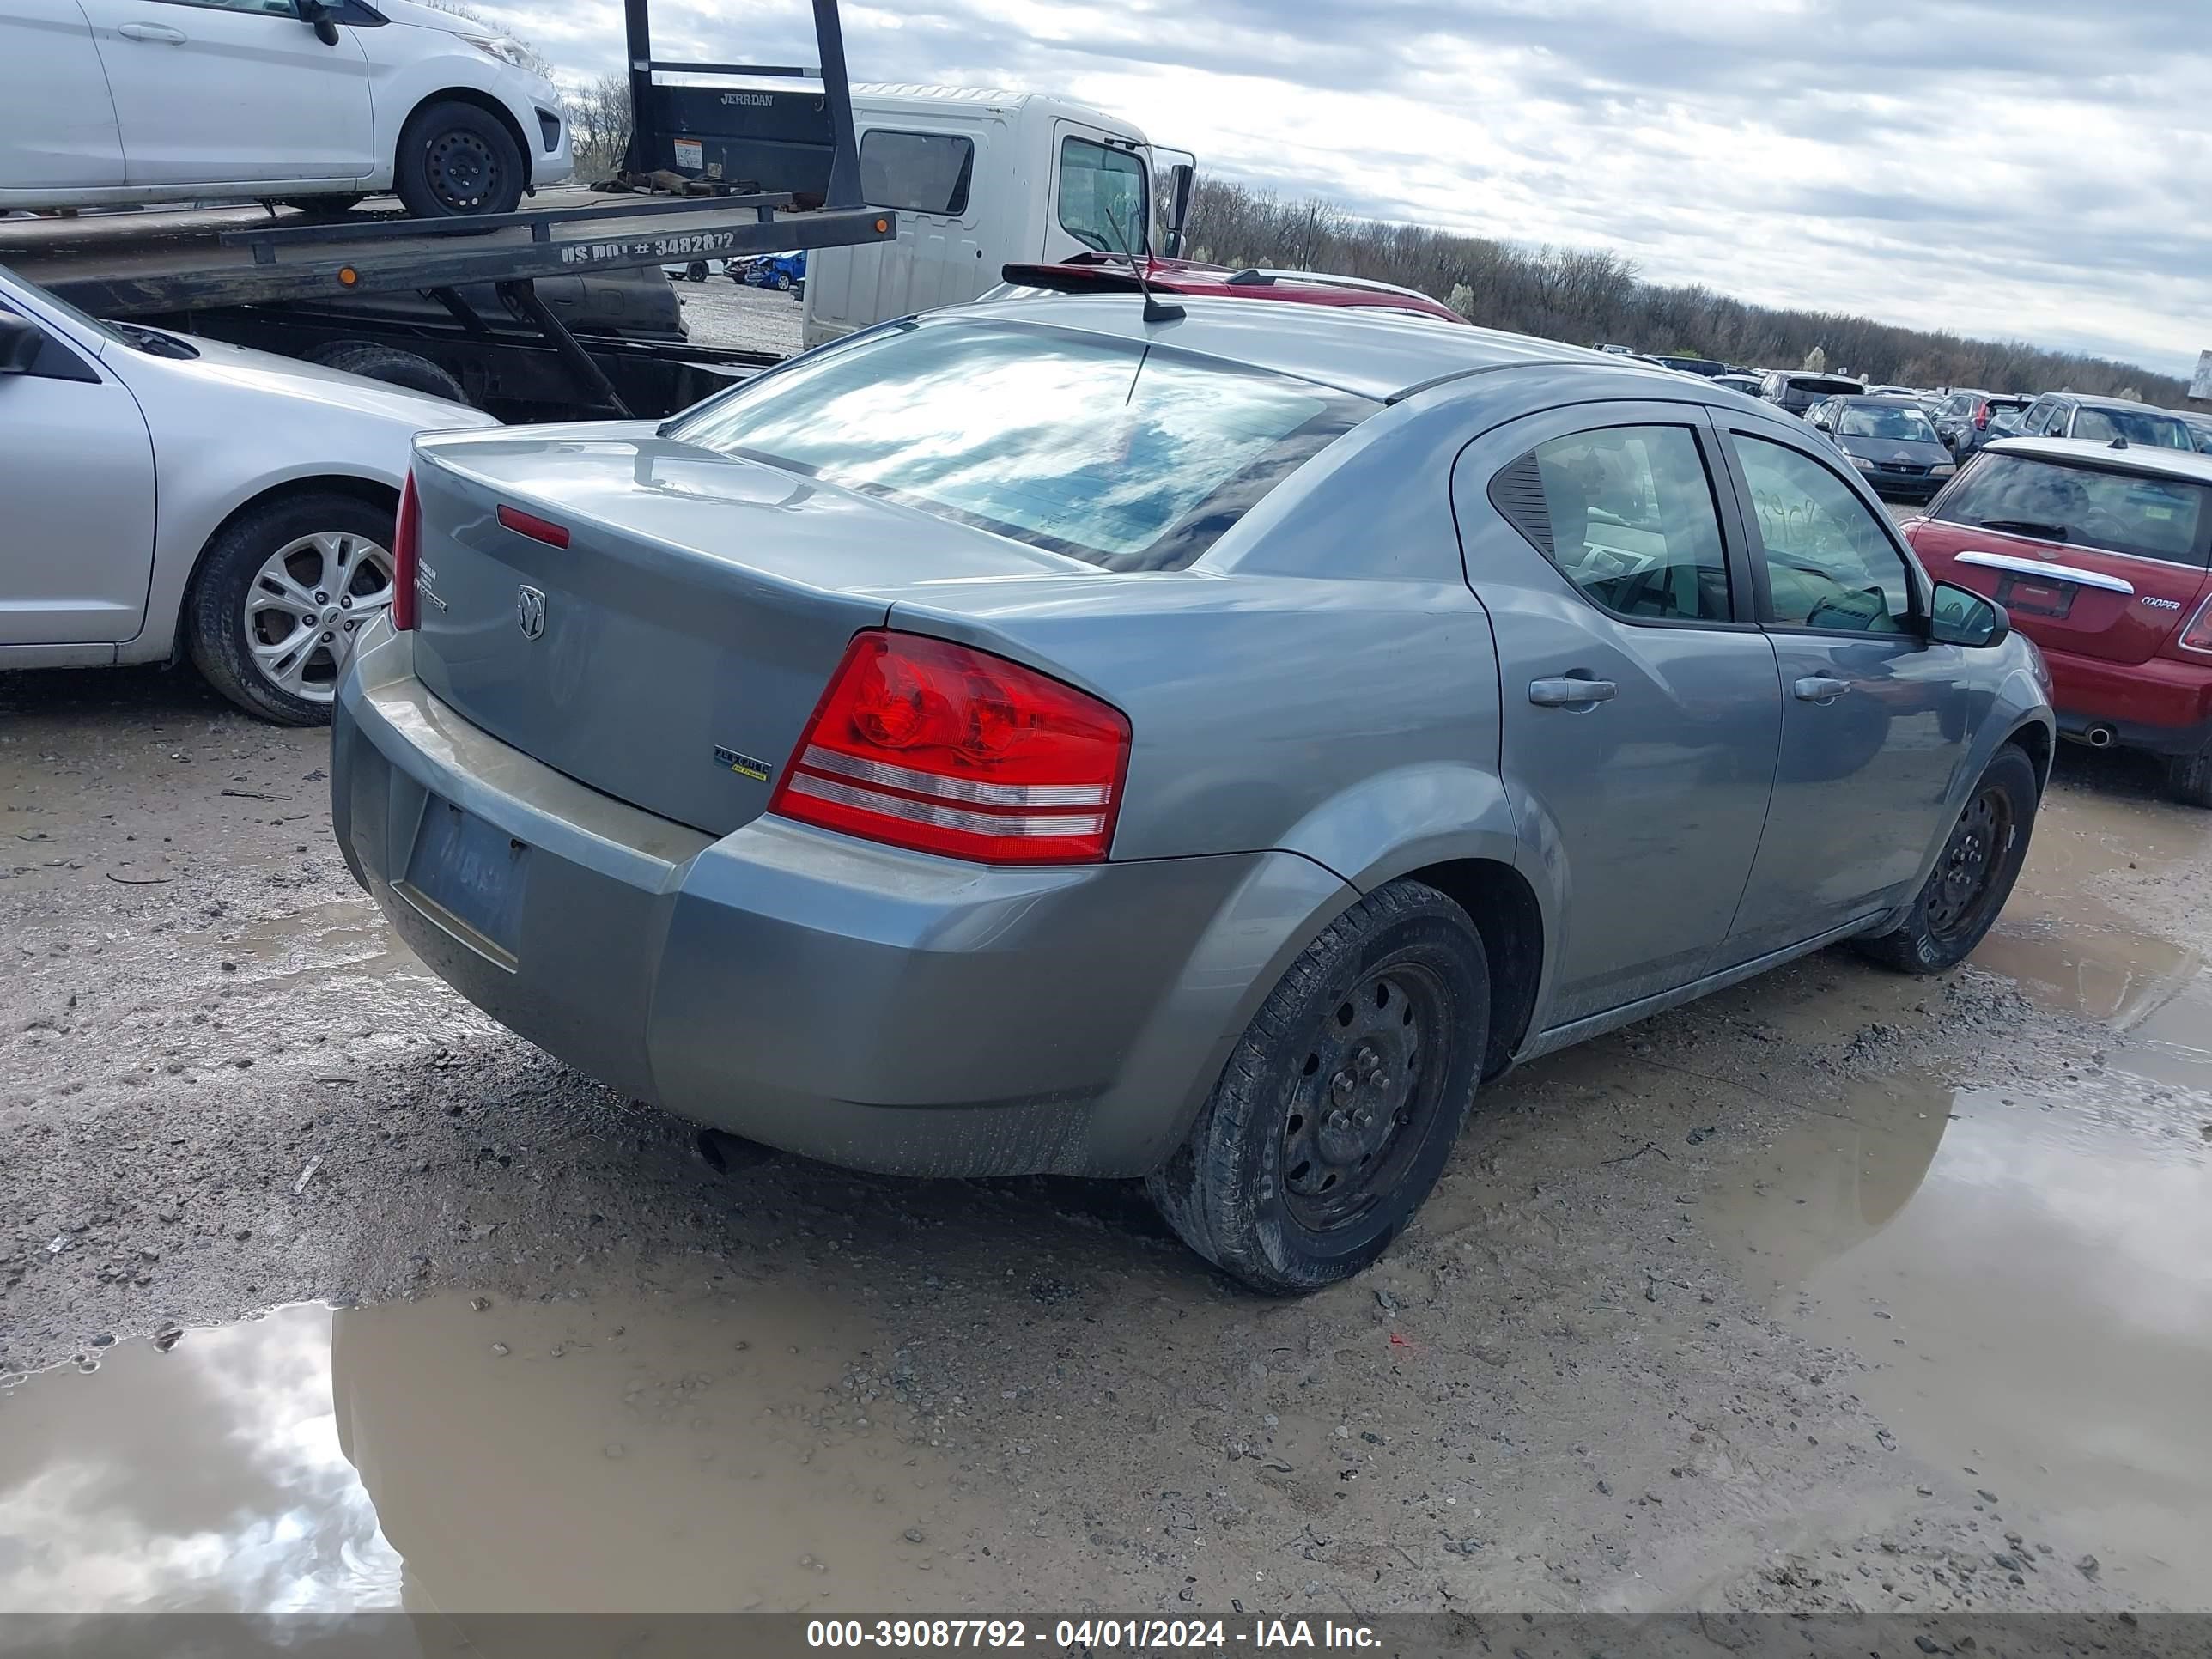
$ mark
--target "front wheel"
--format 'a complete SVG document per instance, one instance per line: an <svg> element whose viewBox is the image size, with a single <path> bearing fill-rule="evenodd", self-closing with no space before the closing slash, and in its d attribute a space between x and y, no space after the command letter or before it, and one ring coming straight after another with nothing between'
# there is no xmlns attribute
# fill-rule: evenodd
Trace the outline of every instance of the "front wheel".
<svg viewBox="0 0 2212 1659"><path fill-rule="evenodd" d="M777 271L771 279L771 286L778 291L788 290L792 285L792 278L788 274Z"/></svg>
<svg viewBox="0 0 2212 1659"><path fill-rule="evenodd" d="M2026 858L2039 795L2035 768L2023 750L2009 744L2000 750L1968 797L1929 875L1902 923L1887 933L1856 942L1861 951L1876 963L1904 973L1924 975L1944 971L1963 960L1980 943L2004 907Z"/></svg>
<svg viewBox="0 0 2212 1659"><path fill-rule="evenodd" d="M528 181L525 161L514 138L498 118L479 106L451 100L433 103L412 115L403 128L396 157L395 189L411 215L432 218L506 213L514 210Z"/></svg>
<svg viewBox="0 0 2212 1659"><path fill-rule="evenodd" d="M1480 933L1458 903L1424 884L1405 880L1385 886L1336 919L1292 963L1242 1036L1185 1143L1146 1184L1169 1225L1197 1253L1254 1289L1273 1294L1307 1293L1357 1273L1377 1260L1404 1228L1439 1177L1471 1104L1487 1041L1490 996L1488 962Z"/></svg>
<svg viewBox="0 0 2212 1659"><path fill-rule="evenodd" d="M328 724L335 691L361 635L389 608L393 591L393 510L336 490L318 490L262 502L240 512L213 539L185 596L185 643L196 666L216 690L251 714L285 726Z"/></svg>

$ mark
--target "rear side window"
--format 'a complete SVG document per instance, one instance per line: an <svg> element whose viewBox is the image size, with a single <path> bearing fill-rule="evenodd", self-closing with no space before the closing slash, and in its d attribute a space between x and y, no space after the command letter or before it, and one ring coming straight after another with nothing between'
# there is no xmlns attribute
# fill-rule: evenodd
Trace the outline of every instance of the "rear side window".
<svg viewBox="0 0 2212 1659"><path fill-rule="evenodd" d="M1380 406L1369 400L1301 380L1186 352L1042 326L981 322L902 325L806 358L736 389L668 424L665 435L873 494L1112 570L1149 571L1186 567L1296 468Z"/></svg>
<svg viewBox="0 0 2212 1659"><path fill-rule="evenodd" d="M1940 518L1948 521L2200 568L2206 566L2206 538L2212 526L2212 487L2011 454L1984 453L1960 477L1942 500Z"/></svg>
<svg viewBox="0 0 2212 1659"><path fill-rule="evenodd" d="M1492 503L1583 594L1606 611L1631 620L1723 623L1731 619L1730 588L1712 489L1693 434L1686 427L1648 426L1606 428L1548 441L1502 471L1490 486Z"/></svg>
<svg viewBox="0 0 2212 1659"><path fill-rule="evenodd" d="M971 139L959 136L872 129L861 137L859 158L862 198L870 205L918 213L957 216L966 211L973 176L974 147Z"/></svg>
<svg viewBox="0 0 2212 1659"><path fill-rule="evenodd" d="M1143 252L1149 217L1144 165L1135 154L1071 137L1061 143L1058 217L1061 228L1093 251Z"/></svg>

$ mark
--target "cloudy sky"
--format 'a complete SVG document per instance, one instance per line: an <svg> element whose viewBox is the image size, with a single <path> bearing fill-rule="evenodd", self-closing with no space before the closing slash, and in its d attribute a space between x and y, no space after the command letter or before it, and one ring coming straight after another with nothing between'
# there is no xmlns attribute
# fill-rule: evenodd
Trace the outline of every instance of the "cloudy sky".
<svg viewBox="0 0 2212 1659"><path fill-rule="evenodd" d="M1213 174L1333 201L1358 211L1517 240L1617 248L1658 282L1700 282L1755 301L1853 311L1899 322L2097 351L2185 376L2212 330L2212 0L848 0L842 10L854 79L1060 91L1132 118L1155 141L1194 149ZM811 27L801 0L656 0L654 51L662 58L811 63ZM581 79L621 65L620 0L477 0Z"/></svg>

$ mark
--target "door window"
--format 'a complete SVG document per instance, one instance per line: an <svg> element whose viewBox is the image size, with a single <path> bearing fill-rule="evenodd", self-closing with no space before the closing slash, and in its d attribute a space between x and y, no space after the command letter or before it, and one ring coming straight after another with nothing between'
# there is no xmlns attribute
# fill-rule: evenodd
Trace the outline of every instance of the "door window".
<svg viewBox="0 0 2212 1659"><path fill-rule="evenodd" d="M862 199L872 206L939 216L958 216L966 210L972 179L974 149L971 140L963 136L872 130L860 138L859 159Z"/></svg>
<svg viewBox="0 0 2212 1659"><path fill-rule="evenodd" d="M1781 626L1863 633L1902 634L1912 612L1913 586L1904 559L1869 508L1838 475L1809 457L1779 444L1736 433L1730 438L1751 493L1771 597L1771 621Z"/></svg>
<svg viewBox="0 0 2212 1659"><path fill-rule="evenodd" d="M1605 428L1550 440L1500 471L1490 488L1492 502L1589 599L1613 614L1632 620L1723 623L1733 618L1728 570L1712 489L1694 434L1687 427L1643 426Z"/></svg>
<svg viewBox="0 0 2212 1659"><path fill-rule="evenodd" d="M297 16L294 0L167 0L167 3L172 3L287 18Z"/></svg>
<svg viewBox="0 0 2212 1659"><path fill-rule="evenodd" d="M1069 137L1061 144L1058 217L1060 227L1095 252L1143 253L1149 220L1146 181L1142 161L1135 154L1087 140Z"/></svg>

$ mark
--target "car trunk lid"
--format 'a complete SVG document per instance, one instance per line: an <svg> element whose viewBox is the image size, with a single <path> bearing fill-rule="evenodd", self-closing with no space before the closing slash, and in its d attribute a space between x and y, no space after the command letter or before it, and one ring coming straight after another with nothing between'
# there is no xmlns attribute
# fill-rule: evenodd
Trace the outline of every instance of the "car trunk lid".
<svg viewBox="0 0 2212 1659"><path fill-rule="evenodd" d="M432 694L502 741L604 793L709 833L726 834L757 817L854 633L885 621L884 589L1067 569L1061 557L766 465L659 439L649 427L620 425L425 441L415 469L422 514L416 672Z"/></svg>

